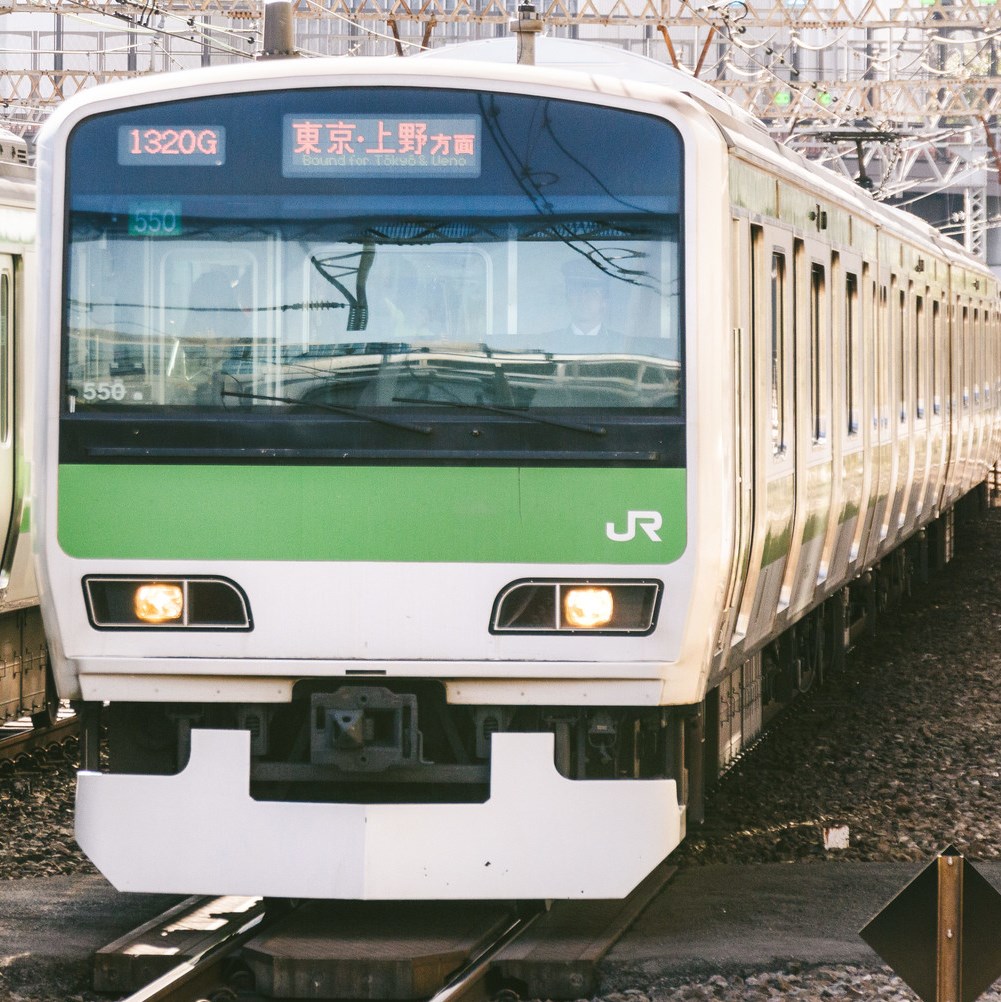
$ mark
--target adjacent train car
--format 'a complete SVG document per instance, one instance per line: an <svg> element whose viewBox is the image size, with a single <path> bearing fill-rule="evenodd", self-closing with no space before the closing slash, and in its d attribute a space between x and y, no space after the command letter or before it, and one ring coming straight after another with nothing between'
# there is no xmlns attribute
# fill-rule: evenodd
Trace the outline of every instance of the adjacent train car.
<svg viewBox="0 0 1001 1002"><path fill-rule="evenodd" d="M37 727L53 723L59 706L50 674L32 555L30 507L27 502L32 401L27 389L33 386L35 262L34 170L29 166L26 140L0 128L0 724L30 716Z"/></svg>
<svg viewBox="0 0 1001 1002"><path fill-rule="evenodd" d="M985 478L998 453L1001 394L997 284L990 271L929 228L780 147L744 112L691 77L618 50L540 38L537 66L515 66L511 39L457 48L455 58L282 60L112 84L65 102L40 138L41 353L34 502L45 617L60 695L79 702L89 734L108 722L108 762L90 741L77 792L77 840L121 889L359 899L566 898L623 896L681 841L709 780L756 736L766 715L835 664L850 632L923 562L948 558L952 508Z"/></svg>

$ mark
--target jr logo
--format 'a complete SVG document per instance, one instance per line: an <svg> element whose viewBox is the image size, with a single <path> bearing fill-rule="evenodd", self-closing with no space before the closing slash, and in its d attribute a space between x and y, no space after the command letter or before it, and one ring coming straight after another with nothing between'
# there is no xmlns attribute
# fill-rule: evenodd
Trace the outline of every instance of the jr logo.
<svg viewBox="0 0 1001 1002"><path fill-rule="evenodd" d="M617 531L613 522L606 523L606 535L611 541L622 542L629 541L635 538L637 529L641 529L652 542L662 542L658 532L662 525L662 516L659 512L651 511L628 511L627 516L627 526L624 532Z"/></svg>

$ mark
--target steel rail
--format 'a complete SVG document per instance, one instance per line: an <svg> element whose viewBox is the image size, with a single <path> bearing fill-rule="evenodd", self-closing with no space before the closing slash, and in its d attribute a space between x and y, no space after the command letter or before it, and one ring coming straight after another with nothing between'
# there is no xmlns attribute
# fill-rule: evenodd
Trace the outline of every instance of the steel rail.
<svg viewBox="0 0 1001 1002"><path fill-rule="evenodd" d="M241 948L251 939L259 935L269 922L266 912L256 912L236 928L221 930L196 953L125 998L120 1002L196 1002L225 986L224 969L227 962L237 957ZM427 1002L484 1002L489 996L486 980L493 958L531 926L543 911L541 904L537 912L513 918L499 934L447 980ZM273 922L285 917L283 913L274 917Z"/></svg>
<svg viewBox="0 0 1001 1002"><path fill-rule="evenodd" d="M238 925L220 929L203 942L197 952L124 998L120 1002L196 1002L225 987L224 970L226 963L238 957L240 949L249 941L260 935L268 926L285 918L286 911L271 917L264 911L256 911ZM530 927L544 911L540 903L537 911L512 918L500 933L453 974L427 1002L483 1002L490 997L487 982L487 975L496 956ZM191 908L184 908L184 915L193 914L213 898L191 899L196 904ZM167 912L172 926L182 921L177 915ZM143 930L160 920L153 919ZM174 906L173 913L181 906Z"/></svg>
<svg viewBox="0 0 1001 1002"><path fill-rule="evenodd" d="M264 912L259 912L235 929L220 932L218 937L189 959L181 963L120 1002L195 1002L211 992L223 987L222 973L226 962L232 958L247 941L258 934L266 916Z"/></svg>
<svg viewBox="0 0 1001 1002"><path fill-rule="evenodd" d="M443 987L430 998L427 1002L483 1002L490 997L485 983L493 958L528 929L544 911L543 907L540 903L538 910L527 916L519 916L512 921L507 928L447 980Z"/></svg>

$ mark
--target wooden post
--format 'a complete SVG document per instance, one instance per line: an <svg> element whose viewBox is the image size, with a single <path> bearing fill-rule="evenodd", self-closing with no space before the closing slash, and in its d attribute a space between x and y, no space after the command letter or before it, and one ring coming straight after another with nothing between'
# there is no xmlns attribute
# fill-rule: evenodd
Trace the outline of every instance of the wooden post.
<svg viewBox="0 0 1001 1002"><path fill-rule="evenodd" d="M961 1002L963 883L963 857L959 855L943 855L938 857L938 876L937 983L936 1002Z"/></svg>

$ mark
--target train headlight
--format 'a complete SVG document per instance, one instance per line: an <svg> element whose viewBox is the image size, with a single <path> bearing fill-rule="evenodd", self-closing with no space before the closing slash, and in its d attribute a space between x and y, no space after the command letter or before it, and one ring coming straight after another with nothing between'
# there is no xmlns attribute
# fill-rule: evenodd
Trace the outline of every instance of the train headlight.
<svg viewBox="0 0 1001 1002"><path fill-rule="evenodd" d="M501 591L494 604L490 627L491 633L515 633L622 634L645 635L654 630L663 585L660 581L608 580L523 580L514 582Z"/></svg>
<svg viewBox="0 0 1001 1002"><path fill-rule="evenodd" d="M98 629L123 630L249 630L253 628L249 604L244 592L236 583L224 578L160 576L124 576L90 576L83 579L84 592L90 624Z"/></svg>
<svg viewBox="0 0 1001 1002"><path fill-rule="evenodd" d="M612 621L614 613L614 600L612 592L607 588L586 587L566 589L562 595L563 617L566 624L573 628L596 629L607 625Z"/></svg>
<svg viewBox="0 0 1001 1002"><path fill-rule="evenodd" d="M133 607L137 618L144 623L159 624L181 620L184 613L184 591L181 585L173 583L151 583L138 585L135 590L133 601Z"/></svg>

